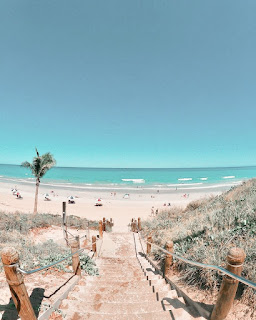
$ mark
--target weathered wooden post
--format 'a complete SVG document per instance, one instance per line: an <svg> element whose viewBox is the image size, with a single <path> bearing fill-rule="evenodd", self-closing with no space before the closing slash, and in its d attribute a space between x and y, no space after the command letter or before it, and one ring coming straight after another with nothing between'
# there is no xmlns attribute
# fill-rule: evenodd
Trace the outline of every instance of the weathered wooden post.
<svg viewBox="0 0 256 320"><path fill-rule="evenodd" d="M172 266L173 262L173 256L170 254L166 254L165 260L164 271L164 276L168 275L168 274L170 271L170 267ZM173 241L171 241L166 244L166 250L170 252L173 252Z"/></svg>
<svg viewBox="0 0 256 320"><path fill-rule="evenodd" d="M134 220L134 232L138 232L137 220Z"/></svg>
<svg viewBox="0 0 256 320"><path fill-rule="evenodd" d="M131 227L131 231L134 232L135 232L136 226L135 220L132 219Z"/></svg>
<svg viewBox="0 0 256 320"><path fill-rule="evenodd" d="M96 239L96 236L92 236L92 252L93 250L95 257L97 254Z"/></svg>
<svg viewBox="0 0 256 320"><path fill-rule="evenodd" d="M80 258L78 253L72 256L72 267L75 274L80 276L81 275ZM79 236L77 236L72 240L70 241L71 251L72 254L80 249L80 243Z"/></svg>
<svg viewBox="0 0 256 320"><path fill-rule="evenodd" d="M111 228L114 224L112 218L110 218L110 220Z"/></svg>
<svg viewBox="0 0 256 320"><path fill-rule="evenodd" d="M152 240L152 236L148 236L147 239L147 254L150 254L151 252L151 246Z"/></svg>
<svg viewBox="0 0 256 320"><path fill-rule="evenodd" d="M99 222L99 236L101 240L103 237L103 224L101 219Z"/></svg>
<svg viewBox="0 0 256 320"><path fill-rule="evenodd" d="M213 320L221 320L225 319L228 313L232 306L236 293L238 285L238 281L226 275L223 278L223 280L218 297L217 301L215 305L210 319ZM227 264L226 269L231 272L235 274L240 276L242 271L243 264L246 256L243 249L234 247L229 250L227 257Z"/></svg>
<svg viewBox="0 0 256 320"><path fill-rule="evenodd" d="M64 238L68 244L67 228L67 224L66 209L66 202L62 202L62 216L63 230L63 234Z"/></svg>
<svg viewBox="0 0 256 320"><path fill-rule="evenodd" d="M103 231L106 231L106 220L104 216L103 219Z"/></svg>
<svg viewBox="0 0 256 320"><path fill-rule="evenodd" d="M87 225L87 238L89 241L90 237L90 229L89 225L90 227L90 223L88 220Z"/></svg>
<svg viewBox="0 0 256 320"><path fill-rule="evenodd" d="M19 316L22 320L35 320L37 319L30 300L23 280L23 275L17 271L16 267L10 267L10 265L19 263L19 257L18 253L16 249L12 247L7 247L2 250L1 256L3 264L7 282L9 286L14 303L18 312Z"/></svg>
<svg viewBox="0 0 256 320"><path fill-rule="evenodd" d="M133 218L132 218L130 226L131 226L131 232L133 232Z"/></svg>
<svg viewBox="0 0 256 320"><path fill-rule="evenodd" d="M138 231L141 231L142 230L141 223L141 219L139 216L138 221Z"/></svg>

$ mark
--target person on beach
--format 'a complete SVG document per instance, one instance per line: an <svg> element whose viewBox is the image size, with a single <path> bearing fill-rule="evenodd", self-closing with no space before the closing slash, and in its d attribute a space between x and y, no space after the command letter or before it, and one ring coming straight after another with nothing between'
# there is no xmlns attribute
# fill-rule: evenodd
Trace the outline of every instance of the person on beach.
<svg viewBox="0 0 256 320"><path fill-rule="evenodd" d="M154 207L152 207L151 210L151 215L153 218L154 214Z"/></svg>

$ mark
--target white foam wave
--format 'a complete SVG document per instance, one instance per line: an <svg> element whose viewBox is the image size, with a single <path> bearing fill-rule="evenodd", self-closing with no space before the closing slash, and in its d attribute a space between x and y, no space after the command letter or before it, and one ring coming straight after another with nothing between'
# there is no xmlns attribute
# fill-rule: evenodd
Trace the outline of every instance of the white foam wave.
<svg viewBox="0 0 256 320"><path fill-rule="evenodd" d="M122 181L126 182L141 183L145 183L145 180L143 179L122 179Z"/></svg>
<svg viewBox="0 0 256 320"><path fill-rule="evenodd" d="M183 190L188 189L211 189L223 187L230 187L241 184L242 182L243 181L238 181L236 182L224 184L208 185L206 187L206 185L199 187L201 186L197 187L195 187L189 188L191 187L185 188L187 187L182 188Z"/></svg>
<svg viewBox="0 0 256 320"><path fill-rule="evenodd" d="M185 183L179 184L169 184L166 186L174 187L183 186L181 187L196 185L200 185L204 184L201 182L197 182L199 183L189 183L183 184Z"/></svg>
<svg viewBox="0 0 256 320"><path fill-rule="evenodd" d="M199 179L204 181L208 180L208 177L202 177L204 178L201 178Z"/></svg>
<svg viewBox="0 0 256 320"><path fill-rule="evenodd" d="M191 178L180 178L177 180L182 181L189 181L193 179Z"/></svg>
<svg viewBox="0 0 256 320"><path fill-rule="evenodd" d="M236 177L234 176L225 176L221 178L225 179L232 179Z"/></svg>

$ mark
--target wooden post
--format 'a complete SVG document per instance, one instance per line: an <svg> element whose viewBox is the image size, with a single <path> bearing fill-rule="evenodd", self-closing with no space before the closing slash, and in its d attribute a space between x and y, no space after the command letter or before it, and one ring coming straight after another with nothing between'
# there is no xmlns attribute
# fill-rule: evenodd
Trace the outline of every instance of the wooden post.
<svg viewBox="0 0 256 320"><path fill-rule="evenodd" d="M89 227L90 223L88 220L87 225L87 238L89 242L90 236L90 228Z"/></svg>
<svg viewBox="0 0 256 320"><path fill-rule="evenodd" d="M151 246L152 240L152 236L148 236L147 239L147 254L150 254L151 252Z"/></svg>
<svg viewBox="0 0 256 320"><path fill-rule="evenodd" d="M62 202L62 207L63 223L62 221L63 225L63 234L64 238L68 244L67 226L67 222L66 219L67 221L66 212L66 202Z"/></svg>
<svg viewBox="0 0 256 320"><path fill-rule="evenodd" d="M12 247L7 247L2 250L1 256L7 281L11 292L12 297L20 318L23 320L35 320L37 319L30 300L23 280L23 276L21 273L17 272L16 267L8 267L13 264L19 263L19 257L18 253L16 249Z"/></svg>
<svg viewBox="0 0 256 320"><path fill-rule="evenodd" d="M213 320L221 320L225 319L228 313L232 306L236 293L238 285L238 281L226 275L223 278L223 280L218 297L217 301L215 305L210 319ZM240 248L234 248L231 248L227 256L227 265L226 269L231 272L235 274L240 276L242 271L243 264L246 256L244 250Z"/></svg>
<svg viewBox="0 0 256 320"><path fill-rule="evenodd" d="M97 254L96 239L96 236L92 236L92 250L94 253L96 257Z"/></svg>
<svg viewBox="0 0 256 320"><path fill-rule="evenodd" d="M134 220L134 232L138 232L137 220Z"/></svg>
<svg viewBox="0 0 256 320"><path fill-rule="evenodd" d="M173 256L170 254L166 254L165 260L164 271L164 276L168 275L168 274L170 271L170 267L172 266L173 262ZM166 250L170 252L173 252L173 241L171 241L166 244Z"/></svg>
<svg viewBox="0 0 256 320"><path fill-rule="evenodd" d="M139 216L138 221L138 231L141 231L142 230L141 223L141 219Z"/></svg>
<svg viewBox="0 0 256 320"><path fill-rule="evenodd" d="M131 232L133 232L133 227L134 229L133 224L133 219L132 217L131 224Z"/></svg>
<svg viewBox="0 0 256 320"><path fill-rule="evenodd" d="M111 228L114 224L112 218L110 218L110 220Z"/></svg>
<svg viewBox="0 0 256 320"><path fill-rule="evenodd" d="M104 216L103 219L103 231L106 231L106 220Z"/></svg>
<svg viewBox="0 0 256 320"><path fill-rule="evenodd" d="M72 264L73 270L75 274L80 276L81 275L80 258L78 253L72 256ZM71 242L70 240L71 252L72 254L80 249L80 245L79 236L76 236Z"/></svg>
<svg viewBox="0 0 256 320"><path fill-rule="evenodd" d="M101 240L103 237L103 224L101 219L99 222L99 236Z"/></svg>

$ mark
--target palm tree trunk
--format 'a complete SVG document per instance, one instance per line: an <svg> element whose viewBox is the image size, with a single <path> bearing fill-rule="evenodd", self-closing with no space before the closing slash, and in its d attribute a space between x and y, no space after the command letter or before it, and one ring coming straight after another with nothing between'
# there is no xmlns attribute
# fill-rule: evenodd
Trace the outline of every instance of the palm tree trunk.
<svg viewBox="0 0 256 320"><path fill-rule="evenodd" d="M34 212L32 213L37 214L37 210L38 196L39 182L40 184L39 179L37 179L36 182L36 188L35 197L34 208Z"/></svg>

